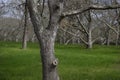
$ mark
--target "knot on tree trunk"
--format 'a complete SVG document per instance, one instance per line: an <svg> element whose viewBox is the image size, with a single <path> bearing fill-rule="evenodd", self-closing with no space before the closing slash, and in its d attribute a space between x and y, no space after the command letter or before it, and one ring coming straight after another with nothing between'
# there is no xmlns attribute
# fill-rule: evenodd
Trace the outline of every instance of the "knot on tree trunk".
<svg viewBox="0 0 120 80"><path fill-rule="evenodd" d="M56 67L58 64L58 59L54 59L56 60L53 60L52 65L54 67Z"/></svg>

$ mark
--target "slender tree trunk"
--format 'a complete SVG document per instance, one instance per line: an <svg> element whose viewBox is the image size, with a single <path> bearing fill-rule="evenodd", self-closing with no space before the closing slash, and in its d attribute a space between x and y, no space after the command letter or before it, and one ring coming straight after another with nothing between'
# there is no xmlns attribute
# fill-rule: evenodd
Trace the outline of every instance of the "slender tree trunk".
<svg viewBox="0 0 120 80"><path fill-rule="evenodd" d="M88 43L87 48L91 49L92 47L92 33L90 28L88 38Z"/></svg>
<svg viewBox="0 0 120 80"><path fill-rule="evenodd" d="M117 32L116 36L116 40L115 45L118 46L119 38L119 34Z"/></svg>
<svg viewBox="0 0 120 80"><path fill-rule="evenodd" d="M109 46L110 44L110 37L109 39L110 35L110 30L108 30L106 38L106 45Z"/></svg>
<svg viewBox="0 0 120 80"><path fill-rule="evenodd" d="M25 2L25 13L24 26L23 39L22 44L22 48L25 49L27 48L27 42L28 34L27 21L28 13L27 8L27 4Z"/></svg>
<svg viewBox="0 0 120 80"><path fill-rule="evenodd" d="M87 39L89 40L87 40L88 42L87 48L91 49L93 44L92 41L92 25L90 24L92 24L91 11L88 12L88 18L89 16L88 20L89 24L88 22L88 35L87 33L88 37Z"/></svg>
<svg viewBox="0 0 120 80"><path fill-rule="evenodd" d="M93 47L92 38L92 32L90 28L88 31L87 37L87 41L86 48L91 49Z"/></svg>
<svg viewBox="0 0 120 80"><path fill-rule="evenodd" d="M32 37L31 41L34 43L35 41L35 34L33 34Z"/></svg>
<svg viewBox="0 0 120 80"><path fill-rule="evenodd" d="M119 26L117 26L117 32L119 32L115 35L117 35L116 38L116 46L120 45L119 44L120 32L120 26ZM119 25L120 25L120 22L118 20ZM119 17L120 17L120 16L119 15Z"/></svg>

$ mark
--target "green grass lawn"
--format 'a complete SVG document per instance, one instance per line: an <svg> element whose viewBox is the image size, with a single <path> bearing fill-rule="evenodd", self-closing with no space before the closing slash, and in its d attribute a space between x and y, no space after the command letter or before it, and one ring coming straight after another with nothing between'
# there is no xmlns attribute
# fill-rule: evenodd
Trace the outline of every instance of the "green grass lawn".
<svg viewBox="0 0 120 80"><path fill-rule="evenodd" d="M86 49L82 48L78 45L68 45L66 46L57 44L55 48L55 53L59 60L58 73L59 71L60 79L63 80L120 80L120 47L110 46L111 47L103 46L96 46L92 49ZM21 49L21 45L20 43L10 42L0 42L0 80L41 80L41 66L39 50L38 45L35 43L30 43L28 44L28 48L27 50L23 50Z"/></svg>

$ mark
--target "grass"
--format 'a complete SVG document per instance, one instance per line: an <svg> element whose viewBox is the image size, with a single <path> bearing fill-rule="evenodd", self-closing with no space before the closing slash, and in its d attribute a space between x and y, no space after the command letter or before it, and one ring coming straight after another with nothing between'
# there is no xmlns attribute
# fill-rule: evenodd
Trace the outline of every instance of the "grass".
<svg viewBox="0 0 120 80"><path fill-rule="evenodd" d="M108 46L94 46L94 48L92 49L85 49L81 47L78 45L68 45L66 46L57 44L55 47L56 56L59 58L59 64L58 69L60 77L61 80L120 80L120 51L119 47L112 46L106 47ZM19 49L21 48L21 43L9 42L0 42L0 80L41 80L41 66L39 50L37 43L29 43L28 45L28 49L26 50Z"/></svg>

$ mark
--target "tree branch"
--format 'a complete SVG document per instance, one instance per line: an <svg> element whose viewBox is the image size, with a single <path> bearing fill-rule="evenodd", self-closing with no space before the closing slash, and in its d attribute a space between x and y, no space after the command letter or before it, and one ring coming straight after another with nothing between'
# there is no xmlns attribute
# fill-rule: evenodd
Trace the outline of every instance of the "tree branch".
<svg viewBox="0 0 120 80"><path fill-rule="evenodd" d="M82 27L86 34L89 34L85 27L81 22L79 16L76 16L76 17L78 21L80 26Z"/></svg>
<svg viewBox="0 0 120 80"><path fill-rule="evenodd" d="M117 34L119 34L119 32L111 26L111 25L104 21L101 21L105 23L105 25L106 25Z"/></svg>
<svg viewBox="0 0 120 80"><path fill-rule="evenodd" d="M102 20L97 17L97 19L101 21L102 22L112 30L117 34L119 34L119 32L109 24L104 20Z"/></svg>
<svg viewBox="0 0 120 80"><path fill-rule="evenodd" d="M112 5L108 6L94 5L90 5L92 6L85 7L85 8L81 10L81 9L67 12L63 12L62 15L62 17L65 17L79 14L83 13L89 10L102 10L115 9L120 8L120 5Z"/></svg>
<svg viewBox="0 0 120 80"><path fill-rule="evenodd" d="M76 33L78 33L77 31L74 35L74 33L67 31L66 30L67 33L74 36L75 37L79 37L82 41L83 42L86 44L89 44L80 36L76 35ZM59 28L64 31L66 31L62 28Z"/></svg>
<svg viewBox="0 0 120 80"><path fill-rule="evenodd" d="M41 40L40 37L39 33L40 35L43 31L43 26L41 24L41 16L39 14L38 7L37 9L38 6L36 1L34 0L27 0L26 3L27 1L27 5L31 19L32 23L34 27L34 30L36 34L38 37L37 36L38 40Z"/></svg>
<svg viewBox="0 0 120 80"><path fill-rule="evenodd" d="M93 43L100 38L102 37L99 37L101 36L97 37L91 42Z"/></svg>

